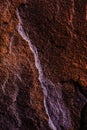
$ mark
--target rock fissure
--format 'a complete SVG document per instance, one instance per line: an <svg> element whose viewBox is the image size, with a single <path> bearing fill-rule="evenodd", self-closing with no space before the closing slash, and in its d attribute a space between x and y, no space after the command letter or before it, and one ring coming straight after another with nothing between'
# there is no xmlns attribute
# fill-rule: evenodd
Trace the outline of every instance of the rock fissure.
<svg viewBox="0 0 87 130"><path fill-rule="evenodd" d="M43 79L44 81L43 77L43 74L42 69L40 65L40 62L38 57L38 53L35 47L36 46L33 46L30 42L30 41L27 36L26 36L24 32L21 24L22 24L21 19L19 15L18 9L17 11L17 15L19 20L18 31L19 33L26 42L28 42L29 46L35 57L35 62L37 70L38 68L39 76L39 80L42 86L43 86L42 84ZM46 103L45 98L44 96L44 103L47 114L49 118L49 123L50 125L53 130L57 130L52 121L50 118L49 113L48 115L48 111L46 107L46 105L45 101ZM45 96L47 96L47 92L45 88L43 87L43 89Z"/></svg>
<svg viewBox="0 0 87 130"><path fill-rule="evenodd" d="M31 43L28 37L24 32L23 28L22 27L22 23L21 19L19 15L19 13L17 10L17 15L19 20L18 31L22 37L26 42L28 42L30 48L34 55L35 59L35 63L37 70L38 68L39 76L39 80L43 89L44 95L44 104L46 111L47 114L49 118L49 126L54 130L61 130L61 127L66 127L64 128L69 129L71 127L71 123L69 113L68 108L66 108L64 103L63 103L61 91L59 87L60 87L62 86L58 84L58 86L57 84L58 90L55 90L55 86L52 82L51 84L51 81L46 79L46 77L44 77L42 68L41 67L39 59L37 50L35 46L31 44ZM51 93L50 87L51 85L51 89L53 90ZM62 116L60 120L60 114L61 112L61 116ZM61 122L60 123L60 124L57 123ZM55 101L56 98L56 103ZM51 94L52 93L54 94Z"/></svg>

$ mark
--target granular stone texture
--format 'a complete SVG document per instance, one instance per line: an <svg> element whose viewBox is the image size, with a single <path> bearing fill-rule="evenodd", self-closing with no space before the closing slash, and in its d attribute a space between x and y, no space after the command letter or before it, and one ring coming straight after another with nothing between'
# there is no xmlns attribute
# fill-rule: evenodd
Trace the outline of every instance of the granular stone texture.
<svg viewBox="0 0 87 130"><path fill-rule="evenodd" d="M0 130L87 130L87 0L2 0L0 3Z"/></svg>

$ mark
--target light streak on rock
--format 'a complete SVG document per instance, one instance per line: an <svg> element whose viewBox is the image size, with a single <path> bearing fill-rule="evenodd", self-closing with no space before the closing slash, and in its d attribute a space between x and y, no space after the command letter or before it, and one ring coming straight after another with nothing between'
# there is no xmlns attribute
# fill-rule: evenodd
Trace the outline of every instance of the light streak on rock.
<svg viewBox="0 0 87 130"><path fill-rule="evenodd" d="M61 127L59 126L60 124L58 124L60 119L60 116L59 116L61 113L62 118L61 120L61 125L67 128L67 130L69 129L70 126L71 128L71 122L68 109L67 106L66 108L62 98L62 94L61 85L59 84L56 86L49 80L45 77L44 76L43 72L39 58L38 52L36 47L33 45L32 45L28 36L28 34L25 34L25 33L22 27L22 23L18 10L17 11L17 16L19 20L19 22L17 28L18 31L22 38L28 43L30 48L34 55L35 61L35 65L38 71L39 75L39 77L38 78L41 84L42 89L43 87L44 97L44 104L46 112L49 118L49 124L50 128L52 128L54 130L61 130ZM56 120L54 119L55 117L56 119Z"/></svg>

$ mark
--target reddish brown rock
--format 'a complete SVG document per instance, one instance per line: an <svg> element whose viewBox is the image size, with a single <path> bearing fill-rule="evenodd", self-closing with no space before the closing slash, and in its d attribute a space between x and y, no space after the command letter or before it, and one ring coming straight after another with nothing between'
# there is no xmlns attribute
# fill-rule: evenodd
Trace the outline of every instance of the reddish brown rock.
<svg viewBox="0 0 87 130"><path fill-rule="evenodd" d="M87 130L87 102L87 53L87 12L86 8L87 4L86 0L81 1L81 0L46 0L17 0L3 0L0 4L0 126L1 130L58 130ZM35 53L32 51L29 41L37 49ZM19 22L23 30L18 31ZM40 68L42 74L45 77L41 79ZM37 67L36 57L39 59ZM50 118L52 122L48 123ZM22 34L25 33L26 37ZM43 89L45 87L46 91Z"/></svg>
<svg viewBox="0 0 87 130"><path fill-rule="evenodd" d="M45 111L43 100L43 93L40 84L38 80L38 72L35 66L34 56L29 48L28 44L22 38L19 34L17 30L18 21L17 14L16 14L18 6L22 3L23 3L23 0L21 1L6 1L0 2L0 129L3 130L24 129L32 129L30 130L37 129L47 129L45 128L46 126L49 130L48 125L48 118Z"/></svg>

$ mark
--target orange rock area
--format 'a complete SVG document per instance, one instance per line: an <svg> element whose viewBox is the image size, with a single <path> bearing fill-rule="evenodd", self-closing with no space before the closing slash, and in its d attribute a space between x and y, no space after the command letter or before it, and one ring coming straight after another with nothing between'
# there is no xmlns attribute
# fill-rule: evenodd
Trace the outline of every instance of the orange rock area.
<svg viewBox="0 0 87 130"><path fill-rule="evenodd" d="M58 2L57 0L53 1L43 1L45 2L33 1L31 0L31 2L29 2L27 6L20 5L20 14L23 20L24 28L26 32L30 34L29 36L38 49L41 58L41 62L43 66L45 72L47 76L57 83L59 81L67 81L71 79L72 79L79 82L83 87L87 87L87 55L87 37L86 39L87 29L86 12L85 8L87 3L85 2L87 1L77 1L79 2L74 1L70 2L70 1L71 0Z"/></svg>
<svg viewBox="0 0 87 130"><path fill-rule="evenodd" d="M13 1L5 0L1 2L0 3L0 91L0 95L2 95L2 91L3 90L4 93L4 90L6 95L8 95L13 101L13 98L15 94L16 89L15 86L20 87L20 89L25 89L22 91L25 91L25 94L23 98L26 98L26 94L29 98L28 100L27 98L27 103L28 107L30 105L33 111L34 110L37 114L39 119L40 117L41 121L42 119L46 121L48 120L48 118L45 111L44 105L44 101L42 89L38 80L38 72L35 65L34 57L29 47L28 43L24 41L20 35L17 30L18 22L19 22L17 16L16 12L19 5L25 1L21 0L17 0ZM17 98L18 92L16 96L15 98ZM21 99L24 100L26 99ZM23 94L22 92L21 94ZM22 102L21 103L22 105Z"/></svg>

